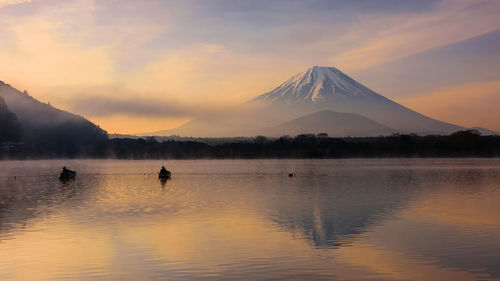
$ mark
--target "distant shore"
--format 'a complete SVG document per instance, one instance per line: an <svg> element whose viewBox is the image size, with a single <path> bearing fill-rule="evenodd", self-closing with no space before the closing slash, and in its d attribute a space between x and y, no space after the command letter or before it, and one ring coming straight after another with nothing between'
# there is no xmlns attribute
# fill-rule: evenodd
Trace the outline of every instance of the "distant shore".
<svg viewBox="0 0 500 281"><path fill-rule="evenodd" d="M5 143L0 146L0 159L47 159L70 158L119 159L295 159L362 158L394 158L417 157L427 158L432 157L454 158L461 157L500 157L500 136L483 136L472 130L458 132L445 136L434 135L422 136L408 134L374 137L353 137L335 138L329 137L325 134L304 134L293 137L285 136L272 139L260 136L254 138L228 139L224 142L213 142L209 143L198 141L172 140L164 140L158 141L155 137L139 138L118 138L108 139L89 146L69 146L73 149L60 151L39 149L34 145L25 145L21 143Z"/></svg>

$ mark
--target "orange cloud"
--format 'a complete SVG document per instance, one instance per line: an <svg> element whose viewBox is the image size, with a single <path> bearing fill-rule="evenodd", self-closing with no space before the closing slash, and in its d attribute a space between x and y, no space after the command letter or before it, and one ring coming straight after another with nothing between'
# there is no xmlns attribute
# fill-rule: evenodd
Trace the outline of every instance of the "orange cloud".
<svg viewBox="0 0 500 281"><path fill-rule="evenodd" d="M127 82L127 87L133 90L145 92L160 97L175 97L182 101L198 103L217 103L221 101L239 103L266 91L275 86L280 80L284 80L290 76L290 67L300 70L307 66L289 61L282 61L276 58L263 56L256 54L242 54L234 52L221 45L200 43L177 50L168 52L160 59L148 64L134 75Z"/></svg>
<svg viewBox="0 0 500 281"><path fill-rule="evenodd" d="M59 35L57 31L61 24L39 19L34 19L23 23L12 26L11 30L15 35L16 40L15 51L0 52L0 60L5 67L0 67L0 76L4 80L15 85L30 85L29 89L44 92L53 87L61 85L93 85L103 83L107 83L113 79L113 63L109 55L109 51L106 47L84 46L78 42L66 40Z"/></svg>

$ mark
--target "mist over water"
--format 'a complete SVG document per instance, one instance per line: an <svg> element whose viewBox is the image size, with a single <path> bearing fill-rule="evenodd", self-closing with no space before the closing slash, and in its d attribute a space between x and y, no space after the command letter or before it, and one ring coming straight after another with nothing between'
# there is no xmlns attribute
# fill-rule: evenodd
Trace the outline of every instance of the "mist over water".
<svg viewBox="0 0 500 281"><path fill-rule="evenodd" d="M58 161L0 161L0 280L52 280L56 279L87 280L328 280L500 280L500 163L497 159L354 159L350 160L223 160L155 161L72 160ZM62 182L57 179L62 165L79 172L75 180ZM170 181L160 182L156 174L163 164L174 173Z"/></svg>

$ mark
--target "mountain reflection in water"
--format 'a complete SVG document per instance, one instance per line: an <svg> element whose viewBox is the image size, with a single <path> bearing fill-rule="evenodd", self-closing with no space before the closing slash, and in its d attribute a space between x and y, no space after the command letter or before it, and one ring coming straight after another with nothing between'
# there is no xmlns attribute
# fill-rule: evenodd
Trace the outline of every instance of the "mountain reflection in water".
<svg viewBox="0 0 500 281"><path fill-rule="evenodd" d="M0 280L102 279L115 280L159 279L180 280L239 280L477 280L500 279L498 263L500 257L500 161L493 159L442 159L360 160L254 160L140 161L0 161ZM75 181L61 182L57 180L58 169L65 165L79 171ZM173 172L172 180L160 182L154 174L163 164ZM290 172L296 173L296 177L287 177Z"/></svg>

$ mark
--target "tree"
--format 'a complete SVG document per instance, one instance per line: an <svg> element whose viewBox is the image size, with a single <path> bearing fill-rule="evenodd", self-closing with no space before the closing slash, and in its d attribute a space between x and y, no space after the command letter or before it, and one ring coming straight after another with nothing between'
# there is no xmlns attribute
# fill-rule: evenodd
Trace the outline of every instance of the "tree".
<svg viewBox="0 0 500 281"><path fill-rule="evenodd" d="M14 113L10 112L4 100L0 96L0 143L8 141L20 141L21 137L21 127L17 119L17 117Z"/></svg>

